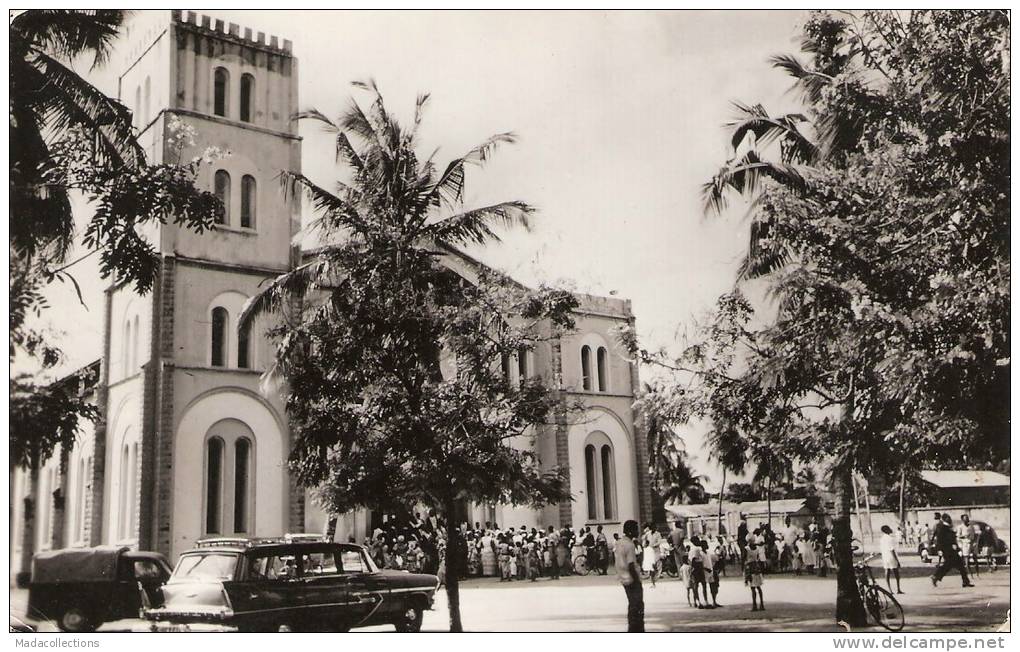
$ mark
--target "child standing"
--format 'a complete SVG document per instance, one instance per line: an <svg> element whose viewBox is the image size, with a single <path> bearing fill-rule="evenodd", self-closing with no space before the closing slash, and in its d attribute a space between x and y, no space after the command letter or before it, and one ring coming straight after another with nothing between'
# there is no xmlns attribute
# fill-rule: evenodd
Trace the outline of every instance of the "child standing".
<svg viewBox="0 0 1020 652"><path fill-rule="evenodd" d="M712 601L711 607L716 608L720 607L717 598L719 587L719 567L718 569L719 558L715 550L709 550L707 541L702 541L702 549L705 555L705 570L709 585Z"/></svg>
<svg viewBox="0 0 1020 652"><path fill-rule="evenodd" d="M528 579L533 582L537 581L539 574L539 570L540 562L537 543L531 543L529 546L527 561Z"/></svg>
<svg viewBox="0 0 1020 652"><path fill-rule="evenodd" d="M686 556L678 572L681 584L686 587L686 593L687 601L689 606L700 606L691 571L693 570ZM693 591L694 597L693 605L691 597Z"/></svg>
<svg viewBox="0 0 1020 652"><path fill-rule="evenodd" d="M745 563L745 585L750 587L752 598L752 611L765 610L762 590L763 580L763 574L764 556L760 545L756 538L748 537L748 548L747 563Z"/></svg>
<svg viewBox="0 0 1020 652"><path fill-rule="evenodd" d="M517 578L517 566L518 554L516 546L512 545L509 546L508 557L508 577L507 578L509 582Z"/></svg>

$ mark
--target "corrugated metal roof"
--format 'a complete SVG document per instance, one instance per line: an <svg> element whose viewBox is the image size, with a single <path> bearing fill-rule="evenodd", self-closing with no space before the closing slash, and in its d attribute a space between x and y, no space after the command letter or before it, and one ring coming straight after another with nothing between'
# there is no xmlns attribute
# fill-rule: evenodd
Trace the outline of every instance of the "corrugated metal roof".
<svg viewBox="0 0 1020 652"><path fill-rule="evenodd" d="M941 488L971 488L994 487L1010 487L1010 477L994 471L974 470L942 470L940 471L922 471L921 476L924 480Z"/></svg>

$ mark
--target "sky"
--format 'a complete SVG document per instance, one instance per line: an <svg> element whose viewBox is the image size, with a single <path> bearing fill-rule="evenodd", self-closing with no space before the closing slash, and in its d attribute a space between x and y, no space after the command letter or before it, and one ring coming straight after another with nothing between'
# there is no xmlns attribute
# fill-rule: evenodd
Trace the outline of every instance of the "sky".
<svg viewBox="0 0 1020 652"><path fill-rule="evenodd" d="M538 208L532 230L505 233L500 242L468 251L527 284L561 284L583 292L632 299L639 334L646 349L672 345L678 331L709 309L719 295L733 286L736 267L746 247L748 226L738 206L722 217L704 216L699 188L727 157L727 123L733 116L732 101L761 102L771 114L796 108L788 77L767 65L770 55L797 52L798 27L805 17L801 11L492 11L456 12L252 11L216 10L207 14L291 40L299 65L299 105L336 116L352 97L365 98L349 82L375 78L391 110L409 122L418 92L432 94L421 130L421 150L426 155L438 146L440 163L463 153L492 134L513 130L520 142L501 149L486 168L468 172L466 202L468 207L512 199L525 201ZM71 268L83 291L85 307L69 285L54 284L47 293L52 308L43 319L59 333L68 372L101 356L102 282L93 257ZM330 138L314 125L302 125L304 174L326 183L338 177ZM698 427L684 432L697 469L715 486L718 473L708 462ZM116 70L89 72L86 64L77 67L105 91L114 92Z"/></svg>

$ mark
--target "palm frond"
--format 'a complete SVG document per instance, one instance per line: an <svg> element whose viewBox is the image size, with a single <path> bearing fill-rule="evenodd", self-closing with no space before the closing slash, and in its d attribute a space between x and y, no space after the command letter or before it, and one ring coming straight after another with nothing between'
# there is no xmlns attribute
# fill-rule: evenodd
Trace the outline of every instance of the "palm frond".
<svg viewBox="0 0 1020 652"><path fill-rule="evenodd" d="M792 255L788 247L775 237L773 225L769 220L753 219L751 223L748 252L742 261L738 269L738 279L747 280L762 277L777 271L789 263L792 259Z"/></svg>
<svg viewBox="0 0 1020 652"><path fill-rule="evenodd" d="M288 307L292 301L299 301L317 289L335 282L334 273L335 268L328 253L338 248L332 247L321 250L315 259L273 279L258 293L245 302L238 320L238 328L249 328L255 320L267 315L278 313Z"/></svg>
<svg viewBox="0 0 1020 652"><path fill-rule="evenodd" d="M491 228L497 224L506 228L517 226L530 230L529 216L534 213L534 208L523 202L517 201L510 201L475 209L449 217L427 226L424 235L446 244L462 244L471 243L480 244L490 240L499 241L499 237Z"/></svg>
<svg viewBox="0 0 1020 652"><path fill-rule="evenodd" d="M366 221L354 205L319 186L302 174L285 171L281 171L279 176L284 195L288 198L298 193L303 193L312 203L313 209L323 217L324 221L336 227L359 228L365 227Z"/></svg>
<svg viewBox="0 0 1020 652"><path fill-rule="evenodd" d="M32 9L19 14L11 20L11 33L13 37L23 39L41 49L67 60L72 60L87 51L93 55L93 69L107 60L120 28L129 12L121 10L44 10Z"/></svg>
<svg viewBox="0 0 1020 652"><path fill-rule="evenodd" d="M800 93L805 100L811 104L816 104L821 101L824 89L832 83L833 78L823 73L806 68L795 56L782 54L771 57L769 61L773 67L783 70L797 80L792 89Z"/></svg>
<svg viewBox="0 0 1020 652"><path fill-rule="evenodd" d="M756 151L750 150L740 157L731 159L725 163L718 173L702 186L702 195L705 214L721 214L728 206L727 195L732 192L747 197L753 197L764 179L769 178L780 184L797 192L802 192L807 186L805 179L794 166L782 163L764 161Z"/></svg>
<svg viewBox="0 0 1020 652"><path fill-rule="evenodd" d="M726 125L734 130L731 137L732 148L736 151L750 134L755 137L752 145L765 146L778 140L782 145L783 161L788 162L811 164L819 158L819 148L797 129L797 124L806 122L808 118L796 112L772 118L761 104L751 106L738 102L732 103L740 116Z"/></svg>
<svg viewBox="0 0 1020 652"><path fill-rule="evenodd" d="M41 119L41 125L44 130L54 133L65 133L74 129L79 129L90 135L94 135L94 153L99 164L112 163L133 169L145 164L145 152L136 139L133 131L130 111L121 103L108 97L57 60L45 54L35 54L35 77L33 87L39 91L27 99L27 104Z"/></svg>
<svg viewBox="0 0 1020 652"><path fill-rule="evenodd" d="M429 205L438 206L445 204L449 206L456 206L462 203L465 180L465 166L470 165L483 165L492 155L500 144L512 144L516 142L516 135L511 132L505 132L492 136L471 150L465 155L451 161L447 166L440 178L426 196L426 200Z"/></svg>

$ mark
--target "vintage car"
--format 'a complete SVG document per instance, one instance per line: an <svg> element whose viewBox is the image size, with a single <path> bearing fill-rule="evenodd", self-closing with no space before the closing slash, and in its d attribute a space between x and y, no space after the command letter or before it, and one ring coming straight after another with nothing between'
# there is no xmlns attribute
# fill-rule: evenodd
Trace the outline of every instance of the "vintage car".
<svg viewBox="0 0 1020 652"><path fill-rule="evenodd" d="M984 521L971 520L971 524L978 533L977 549L974 550L978 564L1010 565L1010 549L1008 544L998 536L994 528ZM937 548L933 534L928 541L921 541L918 545L918 554L925 563L939 562L941 553L936 552Z"/></svg>
<svg viewBox="0 0 1020 652"><path fill-rule="evenodd" d="M359 545L334 543L302 535L277 539L219 538L198 541L195 548L182 554L169 580L163 588L162 606L145 610L144 617L153 622L154 631L187 631L207 628L211 625L248 632L277 632L283 626L292 631L346 631L355 627L391 624L399 631L420 631L424 609L431 609L439 582L435 575L379 570L365 549Z"/></svg>
<svg viewBox="0 0 1020 652"><path fill-rule="evenodd" d="M28 617L34 620L54 620L61 630L67 632L92 632L103 623L126 618L139 618L143 606L159 605L161 585L170 577L171 568L166 558L157 552L135 551L125 547L100 547L60 550L40 553L34 556L29 584Z"/></svg>

